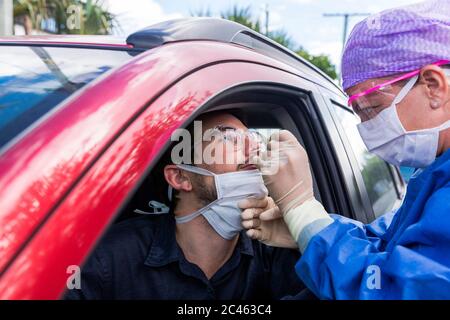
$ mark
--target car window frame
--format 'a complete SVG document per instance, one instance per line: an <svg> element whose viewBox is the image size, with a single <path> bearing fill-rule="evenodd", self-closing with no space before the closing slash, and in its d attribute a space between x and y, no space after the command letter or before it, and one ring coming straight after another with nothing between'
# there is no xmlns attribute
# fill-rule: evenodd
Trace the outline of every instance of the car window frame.
<svg viewBox="0 0 450 320"><path fill-rule="evenodd" d="M366 213L366 223L369 223L373 221L384 214L377 216L374 211L373 206L368 193L357 158L345 130L342 125L336 112L336 108L340 108L357 118L357 116L353 110L345 106L343 98L327 92L325 92L324 97L330 113L336 126L338 129L340 139L347 153L349 161L352 165L353 170L356 180L356 185L360 192L361 199ZM395 210L401 204L403 192L403 181L396 172L396 169L391 165L382 160L385 164L390 175L397 197L397 198L391 210Z"/></svg>

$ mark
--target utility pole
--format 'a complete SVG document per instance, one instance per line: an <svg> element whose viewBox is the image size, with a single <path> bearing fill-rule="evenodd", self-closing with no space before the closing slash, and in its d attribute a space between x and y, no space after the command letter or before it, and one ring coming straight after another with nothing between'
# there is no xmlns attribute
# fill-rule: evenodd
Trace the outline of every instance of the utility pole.
<svg viewBox="0 0 450 320"><path fill-rule="evenodd" d="M0 0L0 36L9 36L13 34L13 0Z"/></svg>
<svg viewBox="0 0 450 320"><path fill-rule="evenodd" d="M351 17L358 16L368 16L371 14L367 13L326 13L322 15L325 17L344 17L343 39L342 42L342 53L343 51L345 46L347 35L349 18Z"/></svg>
<svg viewBox="0 0 450 320"><path fill-rule="evenodd" d="M371 14L365 13L326 13L322 15L325 17L344 17L343 35L342 44L341 57L343 53L345 47L347 36L349 18L355 16L368 16ZM339 70L338 73L339 84L341 84L341 70Z"/></svg>

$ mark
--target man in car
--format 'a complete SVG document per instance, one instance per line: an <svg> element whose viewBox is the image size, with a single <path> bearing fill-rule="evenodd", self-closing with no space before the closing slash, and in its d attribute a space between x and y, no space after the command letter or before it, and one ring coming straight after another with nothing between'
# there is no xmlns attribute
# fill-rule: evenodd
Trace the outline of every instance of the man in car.
<svg viewBox="0 0 450 320"><path fill-rule="evenodd" d="M215 112L200 117L203 133L220 133L207 141L202 140L198 148L198 138L190 145L195 154L202 153L200 164L174 164L174 146L155 169L165 182L162 188L170 192L170 212L154 215L146 215L125 220L113 226L103 239L82 269L81 289L68 290L66 299L241 299L293 297L305 288L293 271L299 256L298 250L271 247L249 238L242 230L241 207L255 207L251 200L241 201L247 198L267 198L262 207L273 201L268 197L260 172L250 162L253 135L246 135L247 128L239 119L229 113ZM193 153L183 160L194 159ZM214 158L213 164L207 157ZM293 240L292 247L297 247Z"/></svg>

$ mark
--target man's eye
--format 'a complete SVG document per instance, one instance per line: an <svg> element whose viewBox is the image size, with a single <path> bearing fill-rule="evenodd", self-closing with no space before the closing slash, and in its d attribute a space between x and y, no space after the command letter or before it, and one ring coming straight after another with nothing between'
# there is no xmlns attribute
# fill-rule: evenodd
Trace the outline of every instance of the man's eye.
<svg viewBox="0 0 450 320"><path fill-rule="evenodd" d="M234 142L236 140L236 136L234 134L230 133L226 134L223 134L223 140L226 142Z"/></svg>

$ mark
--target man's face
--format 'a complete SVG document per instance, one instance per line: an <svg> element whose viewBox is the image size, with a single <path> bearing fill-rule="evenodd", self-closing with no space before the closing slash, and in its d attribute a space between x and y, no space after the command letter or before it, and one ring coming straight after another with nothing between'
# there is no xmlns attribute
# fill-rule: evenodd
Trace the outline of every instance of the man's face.
<svg viewBox="0 0 450 320"><path fill-rule="evenodd" d="M252 146L249 140L244 134L248 132L248 128L238 119L232 115L227 113L216 113L211 115L205 115L198 120L202 122L203 135L206 141L202 141L202 163L197 165L217 174L245 170L249 170L257 168L249 164L250 158L250 149Z"/></svg>
<svg viewBox="0 0 450 320"><path fill-rule="evenodd" d="M235 144L233 137L240 137L240 133L247 132L248 128L238 119L230 114L226 113L215 113L210 115L206 114L197 121L202 121L202 126L203 134L214 132L219 134L213 134L210 141L202 141L202 163L195 165L217 174L246 170L252 170L257 168L253 165L249 164L253 144L244 137L241 143ZM215 189L213 177L200 175L191 173L186 173L190 176L193 186L193 190L201 201L206 205L217 199L217 194ZM214 163L208 163L204 158L210 155L214 157Z"/></svg>

